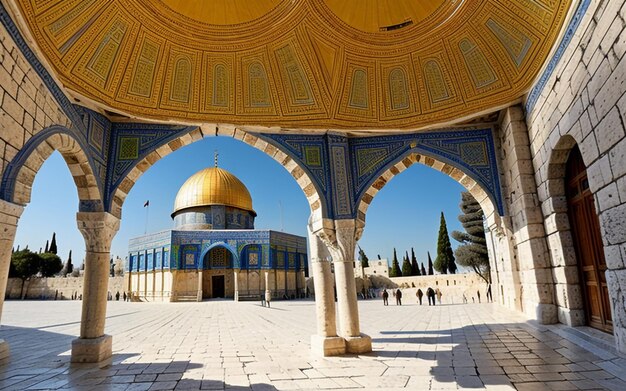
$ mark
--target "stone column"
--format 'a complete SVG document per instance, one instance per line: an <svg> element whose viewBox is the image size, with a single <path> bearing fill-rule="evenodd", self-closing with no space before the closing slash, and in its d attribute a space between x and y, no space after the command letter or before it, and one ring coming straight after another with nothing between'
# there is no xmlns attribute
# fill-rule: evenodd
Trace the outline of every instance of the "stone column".
<svg viewBox="0 0 626 391"><path fill-rule="evenodd" d="M311 336L311 349L314 354L321 356L329 356L345 354L346 351L345 340L337 335L336 324L336 313L334 295L334 283L331 271L331 257L326 246L318 235L312 232L312 227L309 225L309 238L310 254L313 276L316 308L317 328L317 334Z"/></svg>
<svg viewBox="0 0 626 391"><path fill-rule="evenodd" d="M358 353L372 352L372 339L368 336L361 333L359 325L359 310L356 293L356 284L354 280L354 250L356 246L356 242L362 231L362 224L356 220L347 219L345 220L335 220L335 241L328 248L332 256L335 269L335 281L337 288L337 306L339 310L339 333L346 341L346 353Z"/></svg>
<svg viewBox="0 0 626 391"><path fill-rule="evenodd" d="M84 237L86 248L84 280L80 337L72 342L72 350L71 361L77 363L98 363L109 360L112 354L112 337L104 334L107 300L109 269L110 246L113 238L119 228L120 220L111 214L104 212L78 212L77 217L78 227Z"/></svg>
<svg viewBox="0 0 626 391"><path fill-rule="evenodd" d="M203 298L203 271L204 270L200 269L197 272L197 302L201 302Z"/></svg>
<svg viewBox="0 0 626 391"><path fill-rule="evenodd" d="M267 296L268 292L271 296L271 291L269 283L269 272L267 271L265 271L265 293Z"/></svg>
<svg viewBox="0 0 626 391"><path fill-rule="evenodd" d="M18 221L24 209L22 206L5 201L0 200L0 294L0 315L1 317L7 284L10 262ZM0 338L0 361L9 357L10 352L8 343Z"/></svg>
<svg viewBox="0 0 626 391"><path fill-rule="evenodd" d="M238 273L235 269L233 272L234 276L234 301L239 301L238 282Z"/></svg>

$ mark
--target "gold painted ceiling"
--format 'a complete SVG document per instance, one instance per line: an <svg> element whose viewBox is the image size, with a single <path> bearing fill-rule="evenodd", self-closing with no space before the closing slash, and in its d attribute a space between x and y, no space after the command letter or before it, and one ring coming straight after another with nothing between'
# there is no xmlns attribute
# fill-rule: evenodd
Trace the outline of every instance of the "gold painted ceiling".
<svg viewBox="0 0 626 391"><path fill-rule="evenodd" d="M295 128L352 129L415 129L451 121L513 102L527 92L550 52L566 16L571 0L434 0L419 6L412 0L216 0L204 2L173 0L13 0L40 49L67 90L97 102L104 108L141 118L193 123L203 122Z"/></svg>

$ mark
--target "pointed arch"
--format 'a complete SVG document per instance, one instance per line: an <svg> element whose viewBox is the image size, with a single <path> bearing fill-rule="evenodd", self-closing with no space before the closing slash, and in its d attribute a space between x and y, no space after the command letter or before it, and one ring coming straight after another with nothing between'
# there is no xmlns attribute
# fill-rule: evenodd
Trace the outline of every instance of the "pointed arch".
<svg viewBox="0 0 626 391"><path fill-rule="evenodd" d="M364 221L367 210L376 195L389 181L412 165L418 163L423 164L447 175L459 183L470 192L480 205L489 224L495 223L498 224L500 217L497 212L496 206L487 193L475 179L450 163L416 152L411 151L403 155L392 161L382 170L382 174L372 181L357 201L358 217Z"/></svg>
<svg viewBox="0 0 626 391"><path fill-rule="evenodd" d="M143 156L132 166L128 169L120 183L110 190L111 213L119 217L126 197L141 175L160 159L185 146L209 136L223 136L235 138L267 154L287 170L295 180L304 193L310 207L312 215L317 216L321 219L322 213L322 200L319 192L314 182L303 167L302 167L292 158L275 146L260 138L239 128L216 127L203 126L184 131L171 138L164 140L162 144Z"/></svg>
<svg viewBox="0 0 626 391"><path fill-rule="evenodd" d="M29 204L33 184L35 176L47 158L55 151L59 152L67 164L77 189L79 201L79 210L84 211L103 211L102 194L94 168L95 164L86 150L84 143L75 137L71 131L64 126L53 125L42 130L29 139L8 165L3 174L0 186L0 198L6 201L21 205Z"/></svg>

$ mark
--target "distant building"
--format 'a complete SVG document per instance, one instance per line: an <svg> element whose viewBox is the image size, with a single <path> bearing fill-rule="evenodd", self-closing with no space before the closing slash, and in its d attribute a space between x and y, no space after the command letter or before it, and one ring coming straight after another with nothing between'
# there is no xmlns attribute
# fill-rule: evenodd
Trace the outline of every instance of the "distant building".
<svg viewBox="0 0 626 391"><path fill-rule="evenodd" d="M366 276L375 275L380 275L385 277L389 277L389 265L387 259L377 259L375 260L369 260L368 262L369 266L363 269L360 261L355 261L355 276L359 277L363 277L363 270Z"/></svg>
<svg viewBox="0 0 626 391"><path fill-rule="evenodd" d="M246 297L255 298L269 289L274 297L301 295L305 288L305 275L308 269L306 238L282 232L253 229L256 213L253 209L250 193L241 181L229 172L216 166L202 170L190 177L183 185L177 195L172 216L175 225L174 229L145 235L130 240L129 253L125 267L126 285L134 297L142 300L193 301L211 298L230 297L237 299Z"/></svg>

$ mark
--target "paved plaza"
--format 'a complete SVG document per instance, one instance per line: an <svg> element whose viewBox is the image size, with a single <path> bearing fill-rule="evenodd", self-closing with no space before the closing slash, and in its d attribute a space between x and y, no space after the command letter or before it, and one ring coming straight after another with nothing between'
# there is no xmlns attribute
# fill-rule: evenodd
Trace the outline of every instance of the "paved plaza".
<svg viewBox="0 0 626 391"><path fill-rule="evenodd" d="M446 305L434 307L410 305L384 307L377 301L359 301L362 329L373 337L373 353L360 356L317 358L310 355L309 341L315 327L315 303L311 301L290 301L274 302L270 310L254 302L213 301L200 303L140 303L108 302L106 331L113 336L113 364L103 369L70 365L70 343L79 333L81 302L9 301L5 303L0 336L11 344L11 360L0 367L0 390L50 389L104 390L293 389L407 389L411 390L485 388L489 389L552 390L601 389L626 390L626 359L620 357L612 350L613 338L585 329L573 329L562 326L539 326L528 322L520 315L491 304Z"/></svg>

